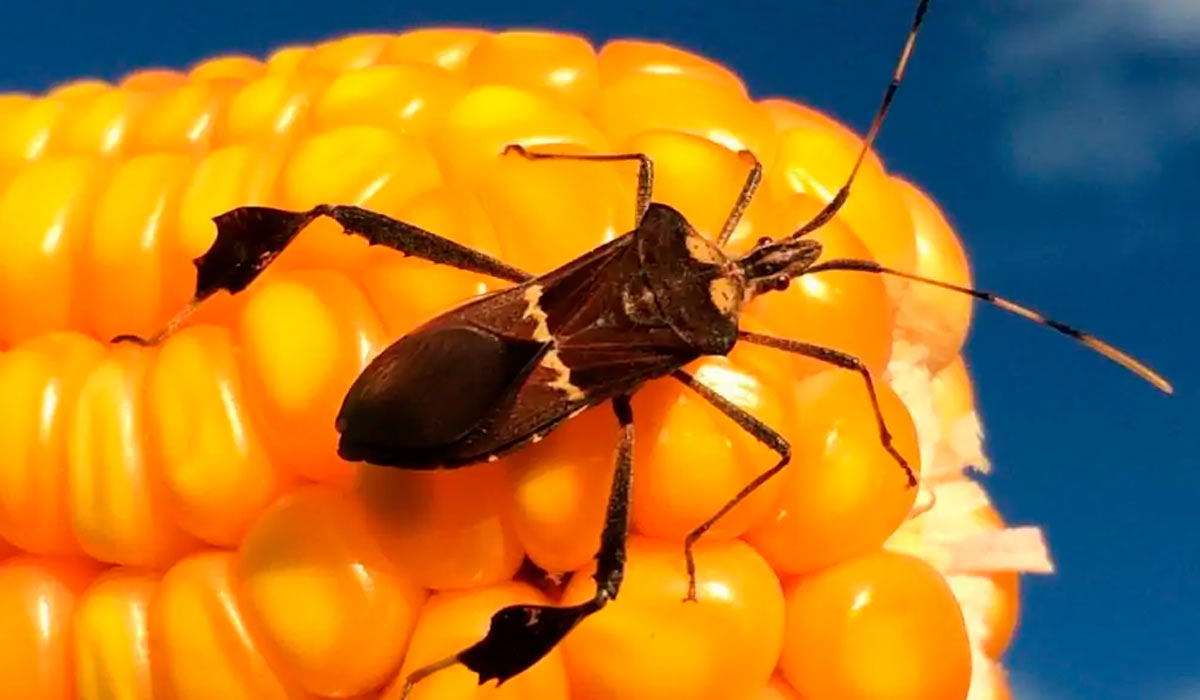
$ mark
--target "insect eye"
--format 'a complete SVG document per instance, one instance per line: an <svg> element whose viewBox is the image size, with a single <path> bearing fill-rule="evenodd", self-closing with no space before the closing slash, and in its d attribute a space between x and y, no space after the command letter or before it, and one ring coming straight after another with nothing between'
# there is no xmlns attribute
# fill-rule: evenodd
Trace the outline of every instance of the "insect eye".
<svg viewBox="0 0 1200 700"><path fill-rule="evenodd" d="M759 238L756 242L754 248L760 248L765 246L773 242L772 238L764 236Z"/></svg>
<svg viewBox="0 0 1200 700"><path fill-rule="evenodd" d="M778 275L773 282L773 288L778 291L785 291L789 286L791 278L786 275Z"/></svg>

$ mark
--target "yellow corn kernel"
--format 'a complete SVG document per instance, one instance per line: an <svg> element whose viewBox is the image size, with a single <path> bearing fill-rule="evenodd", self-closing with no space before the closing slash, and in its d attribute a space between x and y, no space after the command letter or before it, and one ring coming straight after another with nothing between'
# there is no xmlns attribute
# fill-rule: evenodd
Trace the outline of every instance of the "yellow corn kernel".
<svg viewBox="0 0 1200 700"><path fill-rule="evenodd" d="M497 157L507 145L517 143L528 146L543 144L575 144L594 152L610 152L609 142L584 116L557 104L547 97L513 87L497 85L485 85L474 88L462 97L448 113L445 121L432 135L431 144L447 178L469 186L489 174L499 161Z"/></svg>
<svg viewBox="0 0 1200 700"><path fill-rule="evenodd" d="M508 482L503 463L481 465L471 470L415 471L369 467L359 469L355 486L371 527L387 556L399 569L410 572L422 586L433 589L454 590L491 585L510 579L520 567L523 551L508 517L503 499L497 497L507 491Z"/></svg>
<svg viewBox="0 0 1200 700"><path fill-rule="evenodd" d="M77 99L55 128L57 138L52 142L52 148L55 153L70 155L113 157L123 153L128 132L136 131L140 116L154 97L152 93L125 88L116 88L105 90Z"/></svg>
<svg viewBox="0 0 1200 700"><path fill-rule="evenodd" d="M249 416L232 334L224 328L198 326L186 329L169 339L152 361L147 380L148 430L155 435L174 520L189 534L214 545L237 546L250 523L292 483L281 467L271 459Z"/></svg>
<svg viewBox="0 0 1200 700"><path fill-rule="evenodd" d="M233 576L234 554L222 552L197 554L176 564L162 578L157 613L163 636L163 669L170 696L185 700L202 700L221 697L227 700L279 700L303 698L307 695L297 687L279 677L257 643L255 634L247 624L246 612L237 594Z"/></svg>
<svg viewBox="0 0 1200 700"><path fill-rule="evenodd" d="M45 555L72 558L82 554L71 527L67 496L69 427L76 409L76 399L85 381L105 355L103 346L82 334L64 332L44 335L27 340L0 357L0 483L0 535L27 552Z"/></svg>
<svg viewBox="0 0 1200 700"><path fill-rule="evenodd" d="M48 98L36 99L23 95L3 95L0 100L0 163L16 164L38 159L44 154L52 131L64 108L62 101Z"/></svg>
<svg viewBox="0 0 1200 700"><path fill-rule="evenodd" d="M647 72L635 72L604 86L595 113L596 122L610 137L614 144L624 144L639 133L661 129L690 133L707 139L735 152L744 149L749 150L765 163L770 164L774 159L775 132L765 112L755 104L743 99L731 99L728 90L707 80L675 75L666 76Z"/></svg>
<svg viewBox="0 0 1200 700"><path fill-rule="evenodd" d="M701 579L695 604L682 604L687 586L682 558L677 543L634 537L629 541L628 568L622 595L594 616L584 621L562 646L573 695L605 699L703 700L742 697L766 684L779 659L784 635L784 599L779 583L762 557L742 541L706 542L696 547ZM574 576L564 599L575 604L591 596L590 565ZM605 650L621 662L607 661L597 650Z"/></svg>
<svg viewBox="0 0 1200 700"><path fill-rule="evenodd" d="M327 128L348 125L371 125L424 137L438 125L446 112L466 90L467 85L438 68L416 64L370 66L337 74L314 107L313 118L318 126Z"/></svg>
<svg viewBox="0 0 1200 700"><path fill-rule="evenodd" d="M217 121L237 88L237 83L225 82L187 82L166 91L156 101L149 105L143 115L139 129L126 135L128 151L132 154L159 151L183 153L201 153L210 146Z"/></svg>
<svg viewBox="0 0 1200 700"><path fill-rule="evenodd" d="M490 216L500 242L504 259L535 274L549 271L577 256L580 247L591 249L633 228L634 220L634 187L631 179L620 177L620 166L573 161L530 161L515 154L498 158L475 187L481 203ZM582 152L578 149L556 146L552 150L560 152ZM635 171L636 165L626 165L628 176Z"/></svg>
<svg viewBox="0 0 1200 700"><path fill-rule="evenodd" d="M279 202L285 208L303 210L324 203L354 204L389 215L417 194L442 185L442 177L437 164L426 146L415 137L394 133L377 126L344 126L313 134L298 143L283 168ZM345 235L335 222L324 219L314 223L281 257L279 265L304 268L354 269L365 262L367 245L365 239Z"/></svg>
<svg viewBox="0 0 1200 700"><path fill-rule="evenodd" d="M420 29L401 34L392 39L382 56L385 61L408 61L433 65L452 72L460 70L464 67L474 48L489 33L483 30L464 28L436 28L434 29Z"/></svg>
<svg viewBox="0 0 1200 700"><path fill-rule="evenodd" d="M325 86L328 80L324 74L299 73L267 75L248 82L237 91L218 121L214 138L221 144L287 139L303 132L308 124L309 111L315 98Z"/></svg>
<svg viewBox="0 0 1200 700"><path fill-rule="evenodd" d="M348 478L353 472L351 466L336 455L337 435L334 425L344 392L357 375L384 345L383 328L378 316L359 288L339 273L324 271L282 272L250 293L237 324L249 406L263 421L264 434L272 457L294 473L318 481Z"/></svg>
<svg viewBox="0 0 1200 700"><path fill-rule="evenodd" d="M149 154L128 159L116 168L98 198L93 227L83 252L84 267L79 273L88 292L85 303L89 329L98 337L106 340L122 333L135 333L149 336L162 327L186 297L177 291L181 285L172 285L171 294L163 274L169 245L177 240L178 207L183 187L193 170L186 156L170 154Z"/></svg>
<svg viewBox="0 0 1200 700"><path fill-rule="evenodd" d="M367 67L374 64L386 49L391 40L390 35L366 33L349 36L319 44L306 54L298 66L299 72L319 73L323 72L336 73Z"/></svg>
<svg viewBox="0 0 1200 700"><path fill-rule="evenodd" d="M706 81L728 89L736 95L743 97L747 94L745 86L739 77L727 68L705 58L665 44L636 40L618 39L609 42L598 52L598 60L601 79L604 84L613 83L631 74L640 73L652 75L681 76Z"/></svg>
<svg viewBox="0 0 1200 700"><path fill-rule="evenodd" d="M0 563L0 674L4 679L3 691L8 697L66 700L76 697L71 632L78 599L94 572L87 564L66 564L43 558L17 556Z"/></svg>
<svg viewBox="0 0 1200 700"><path fill-rule="evenodd" d="M364 693L385 684L402 661L408 640L426 594L414 581L412 570L392 567L369 530L360 504L327 487L311 487L288 495L261 516L239 550L238 571L248 615L254 616L263 631L263 638L274 644L289 674L314 694L344 697Z"/></svg>
<svg viewBox="0 0 1200 700"><path fill-rule="evenodd" d="M262 63L250 57L237 55L230 55L210 59L196 66L189 74L190 79L195 82L236 82L243 83L248 82L262 75L264 68Z"/></svg>
<svg viewBox="0 0 1200 700"><path fill-rule="evenodd" d="M78 601L74 624L75 683L80 698L111 698L115 700L153 700L166 692L161 675L154 672L161 669L161 641L151 623L160 583L156 575L130 570L117 569L100 577L86 590Z"/></svg>
<svg viewBox="0 0 1200 700"><path fill-rule="evenodd" d="M11 344L40 333L76 328L82 326L83 314L78 263L102 177L101 164L81 156L43 159L18 173L0 196L0 221L4 222L4 231L0 238L0 306L4 311L0 328L0 342Z"/></svg>
<svg viewBox="0 0 1200 700"><path fill-rule="evenodd" d="M587 111L596 99L599 88L599 74L597 58L590 44L582 37L546 32L512 31L493 34L483 38L476 44L465 67L464 77L475 84L502 84L527 89L538 93L554 95L572 108Z"/></svg>
<svg viewBox="0 0 1200 700"><path fill-rule="evenodd" d="M116 347L94 368L80 390L66 443L69 458L68 499L72 526L82 549L90 556L102 562L163 569L195 546L195 542L178 528L172 517L158 458L147 450L148 419L142 390L150 352L128 346Z"/></svg>

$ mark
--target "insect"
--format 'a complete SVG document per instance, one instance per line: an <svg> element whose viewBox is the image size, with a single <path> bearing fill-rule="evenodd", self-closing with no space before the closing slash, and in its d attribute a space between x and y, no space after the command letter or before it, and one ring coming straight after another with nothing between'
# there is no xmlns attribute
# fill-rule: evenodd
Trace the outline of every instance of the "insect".
<svg viewBox="0 0 1200 700"><path fill-rule="evenodd" d="M751 167L741 191L715 242L702 237L676 209L653 201L653 162L642 153L570 154L530 151L519 145L506 146L502 155L533 160L638 161L637 221L633 230L537 278L499 260L412 225L355 206L321 205L303 212L244 206L216 217L217 239L198 260L194 300L154 338L123 336L114 339L155 345L170 335L200 303L220 290L240 293L317 217L332 217L348 233L408 255L513 282L513 286L477 298L431 320L395 342L372 361L348 390L337 419L340 457L390 467L419 470L462 467L495 458L541 438L584 409L609 401L621 426L614 472L597 559L594 598L573 606L517 605L498 610L484 639L450 657L417 670L406 679L404 695L425 676L455 664L463 664L484 680L513 678L549 652L578 623L617 597L623 577L632 480L633 416L630 398L646 380L668 376L683 383L776 453L779 458L684 539L688 578L687 600L696 600L694 545L723 515L789 464L791 447L783 436L682 369L700 356L727 354L740 341L814 358L859 374L870 397L881 441L913 487L915 474L893 445L877 399L873 377L860 359L835 349L739 329L740 310L755 297L786 288L794 278L836 270L892 275L966 294L1067 334L1169 392L1170 384L1142 363L1094 337L990 293L920 277L867 260L821 259L822 245L807 236L830 220L845 203L856 175L877 136L909 61L929 0L920 0L896 67L856 161L842 188L813 219L783 239L763 239L740 258L722 252L757 190L763 169L753 154L742 152Z"/></svg>

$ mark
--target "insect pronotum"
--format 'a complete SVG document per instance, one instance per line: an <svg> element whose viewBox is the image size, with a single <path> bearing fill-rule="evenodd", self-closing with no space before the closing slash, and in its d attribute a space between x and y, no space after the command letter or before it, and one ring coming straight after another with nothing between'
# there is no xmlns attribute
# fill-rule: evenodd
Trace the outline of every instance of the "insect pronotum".
<svg viewBox="0 0 1200 700"><path fill-rule="evenodd" d="M842 188L813 219L785 238L761 240L742 257L731 258L722 251L757 189L763 169L752 153L741 152L752 168L716 242L702 238L678 211L653 201L653 162L641 153L579 155L531 151L511 144L499 156L534 160L639 161L635 229L537 278L487 255L401 221L353 206L320 205L301 213L261 207L240 207L215 218L218 234L211 248L195 261L198 274L194 299L150 340L123 335L113 340L157 344L170 335L203 300L220 290L243 291L316 217L332 217L348 233L409 255L512 282L514 286L476 298L431 320L395 342L370 363L347 392L336 423L341 458L404 469L456 468L487 460L539 439L587 407L610 401L621 427L615 468L597 560L594 597L576 606L513 605L497 612L484 639L452 656L412 672L405 681L405 697L419 680L453 664L463 664L485 680L511 678L541 659L581 620L617 597L623 579L632 476L633 414L629 397L647 380L671 375L778 454L778 459L685 538L684 551L689 581L687 601L695 601L696 585L692 546L717 520L788 464L791 450L785 437L681 369L703 355L725 355L741 340L809 357L858 373L872 402L881 441L913 486L915 474L891 443L870 372L860 359L834 349L738 329L743 305L759 295L786 288L793 279L836 269L897 276L969 295L1071 336L1169 393L1172 387L1149 367L1103 341L1000 297L855 259L821 260L822 245L806 236L824 225L844 205L858 170L876 138L908 64L929 0L919 0L906 41L857 159Z"/></svg>

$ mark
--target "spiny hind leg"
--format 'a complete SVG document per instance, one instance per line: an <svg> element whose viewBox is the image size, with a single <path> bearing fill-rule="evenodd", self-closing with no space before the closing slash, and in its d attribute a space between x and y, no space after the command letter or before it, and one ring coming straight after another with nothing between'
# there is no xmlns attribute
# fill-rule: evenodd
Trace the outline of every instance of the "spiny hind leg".
<svg viewBox="0 0 1200 700"><path fill-rule="evenodd" d="M594 576L596 590L593 598L575 606L514 605L504 608L493 615L488 633L481 641L453 655L416 670L406 678L401 700L405 700L419 681L438 671L460 663L476 673L481 683L496 678L502 683L527 669L551 651L581 620L598 611L617 596L624 574L632 481L633 415L628 395L613 399L613 406L621 427L614 473Z"/></svg>
<svg viewBox="0 0 1200 700"><path fill-rule="evenodd" d="M197 269L197 281L193 298L160 332L149 338L127 335L116 336L112 342L133 342L143 345L157 345L171 335L205 299L222 290L235 294L246 288L284 251L307 225L320 216L326 216L338 222L347 234L360 236L373 245L382 245L409 256L514 282L522 282L532 278L529 274L483 253L408 223L355 206L321 204L307 211L299 212L256 206L241 207L215 217L218 235L209 250L194 261Z"/></svg>

